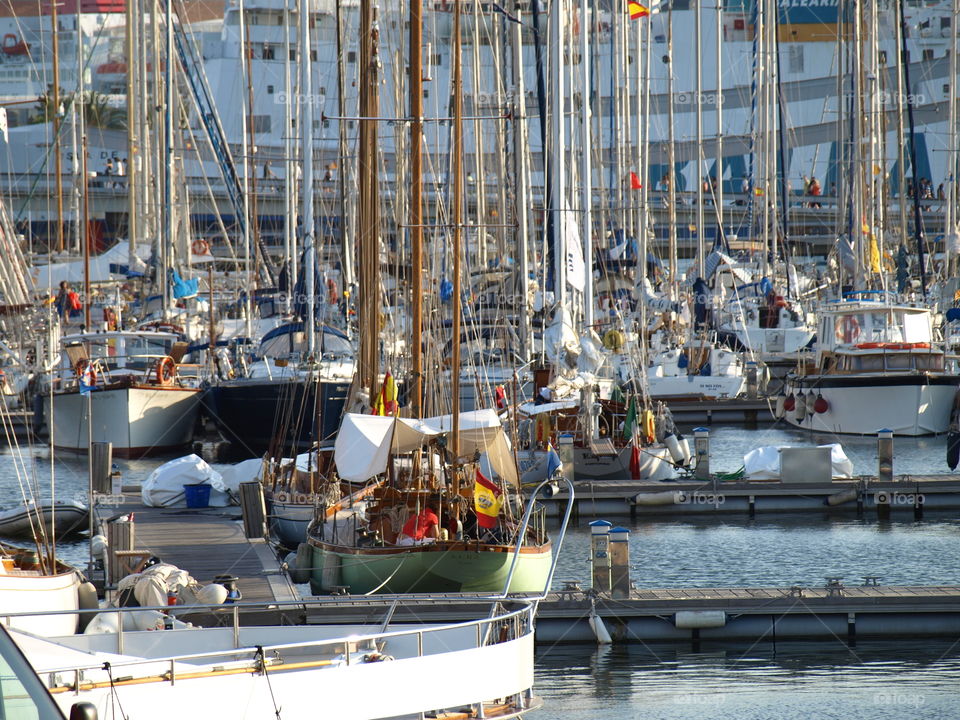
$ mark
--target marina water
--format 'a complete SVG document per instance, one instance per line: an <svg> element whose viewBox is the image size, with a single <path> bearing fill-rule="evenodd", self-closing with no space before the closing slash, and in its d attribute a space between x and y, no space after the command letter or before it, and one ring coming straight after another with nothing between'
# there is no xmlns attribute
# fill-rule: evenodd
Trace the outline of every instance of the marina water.
<svg viewBox="0 0 960 720"><path fill-rule="evenodd" d="M842 640L815 644L762 642L741 646L630 645L600 649L584 644L540 646L537 652L537 691L546 700L544 709L530 716L542 720L591 720L606 718L788 720L869 717L873 720L953 718L960 716L960 642L947 637L943 641L859 643L854 647ZM849 512L840 514L758 515L628 522L628 518L608 518L631 529L631 579L637 587L822 585L826 576L842 576L846 584L859 584L866 575L881 576L883 584L960 584L960 521L955 514L929 512L920 520L905 512L884 523L869 515L859 520ZM711 468L731 472L742 466L742 454L761 445L841 442L859 475L876 473L876 439L816 436L794 429L759 429L725 426L711 432ZM22 465L10 449L0 454L0 485L7 507L22 497L18 478L30 478L49 497L50 455L45 447L22 448ZM894 472L920 474L946 472L944 438L896 438ZM582 517L580 526L571 529L562 547L555 586L573 579L589 587L589 517ZM86 458L57 453L54 463L58 498L86 499ZM159 464L158 460L116 461L127 482L142 481ZM82 567L87 559L86 544L60 544L60 555Z"/></svg>

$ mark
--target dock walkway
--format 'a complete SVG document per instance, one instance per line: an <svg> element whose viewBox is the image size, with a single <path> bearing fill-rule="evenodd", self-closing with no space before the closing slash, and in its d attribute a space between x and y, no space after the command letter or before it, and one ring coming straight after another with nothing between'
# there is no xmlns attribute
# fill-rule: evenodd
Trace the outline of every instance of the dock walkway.
<svg viewBox="0 0 960 720"><path fill-rule="evenodd" d="M299 599L299 594L282 568L272 547L263 539L247 539L244 535L240 508L235 506L201 509L147 507L137 503L127 503L114 512L134 514L134 548L158 557L188 572L201 584L211 583L218 574L238 577L237 584L245 602L263 602L290 601Z"/></svg>

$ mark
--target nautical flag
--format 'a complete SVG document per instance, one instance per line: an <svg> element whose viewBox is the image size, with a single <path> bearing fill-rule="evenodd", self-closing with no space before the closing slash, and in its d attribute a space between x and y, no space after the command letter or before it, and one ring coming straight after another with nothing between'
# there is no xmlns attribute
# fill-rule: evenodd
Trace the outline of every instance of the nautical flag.
<svg viewBox="0 0 960 720"><path fill-rule="evenodd" d="M763 189L761 188L755 188L754 191L754 195L757 196L762 196L765 194Z"/></svg>
<svg viewBox="0 0 960 720"><path fill-rule="evenodd" d="M551 443L548 442L547 449L547 478L551 478L562 465L561 459Z"/></svg>
<svg viewBox="0 0 960 720"><path fill-rule="evenodd" d="M630 174L630 179L631 189L635 190L642 189L642 185L639 176L635 172L631 171Z"/></svg>
<svg viewBox="0 0 960 720"><path fill-rule="evenodd" d="M474 489L474 504L478 526L485 528L495 527L502 503L502 491L496 484L485 477L477 468Z"/></svg>
<svg viewBox="0 0 960 720"><path fill-rule="evenodd" d="M649 16L650 12L648 7L635 0L629 0L627 4L629 15L631 19L640 19L638 18Z"/></svg>
<svg viewBox="0 0 960 720"><path fill-rule="evenodd" d="M96 388L96 376L95 371L91 362L88 362L83 372L79 378L79 391L81 395L87 395Z"/></svg>
<svg viewBox="0 0 960 720"><path fill-rule="evenodd" d="M630 466L631 478L634 480L641 480L641 456L639 447L634 443L631 450Z"/></svg>
<svg viewBox="0 0 960 720"><path fill-rule="evenodd" d="M870 237L869 256L870 262L870 267L871 271L878 274L882 271L881 262L881 258L876 237L871 234Z"/></svg>
<svg viewBox="0 0 960 720"><path fill-rule="evenodd" d="M398 409L398 393L396 385L391 373L387 371L384 380L377 397L374 407L374 414L382 416L396 416Z"/></svg>
<svg viewBox="0 0 960 720"><path fill-rule="evenodd" d="M495 389L495 397L496 405L499 410L503 410L507 407L507 403L504 386L499 384Z"/></svg>
<svg viewBox="0 0 960 720"><path fill-rule="evenodd" d="M637 413L636 398L634 395L631 399L627 414L624 422L623 435L624 439L632 439L633 431L637 423Z"/></svg>

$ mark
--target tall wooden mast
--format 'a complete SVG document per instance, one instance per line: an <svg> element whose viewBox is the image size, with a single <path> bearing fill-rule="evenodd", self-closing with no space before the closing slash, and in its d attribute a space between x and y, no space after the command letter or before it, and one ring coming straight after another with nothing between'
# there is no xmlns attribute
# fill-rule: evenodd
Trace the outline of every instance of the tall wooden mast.
<svg viewBox="0 0 960 720"><path fill-rule="evenodd" d="M452 434L450 449L455 459L459 456L460 367L461 303L461 259L463 200L463 126L462 87L460 0L454 2L453 41L452 57L453 67L452 93L453 97L453 141L452 145L453 159L452 234L453 270L452 327L452 351L451 372L452 394Z"/></svg>
<svg viewBox="0 0 960 720"><path fill-rule="evenodd" d="M379 253L378 249L379 205L377 167L378 64L378 38L374 23L374 9L372 0L361 0L360 68L359 189L359 208L358 239L360 262L360 295L359 322L361 330L361 341L358 372L361 386L369 391L371 402L375 396L377 388L379 321Z"/></svg>
<svg viewBox="0 0 960 720"><path fill-rule="evenodd" d="M422 70L422 0L410 0L409 57L409 75L411 182L409 209L409 227L411 246L412 345L412 374L409 393L413 418L423 416L422 399L422 302L423 298L422 283L423 274L422 169L422 159L421 155L423 115Z"/></svg>

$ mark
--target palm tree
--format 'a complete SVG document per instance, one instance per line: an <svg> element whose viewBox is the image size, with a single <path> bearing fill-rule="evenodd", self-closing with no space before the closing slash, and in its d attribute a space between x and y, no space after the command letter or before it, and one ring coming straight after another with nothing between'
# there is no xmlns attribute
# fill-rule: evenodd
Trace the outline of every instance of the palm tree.
<svg viewBox="0 0 960 720"><path fill-rule="evenodd" d="M126 110L111 105L107 96L95 91L85 91L79 100L84 112L84 120L88 127L103 129L112 129L121 130L126 129ZM31 122L36 123L49 122L58 109L53 107L53 99L52 86L48 86L47 90L37 99L36 110ZM69 108L76 98L77 93L65 93L61 90L60 96L61 104L59 111L62 115Z"/></svg>

